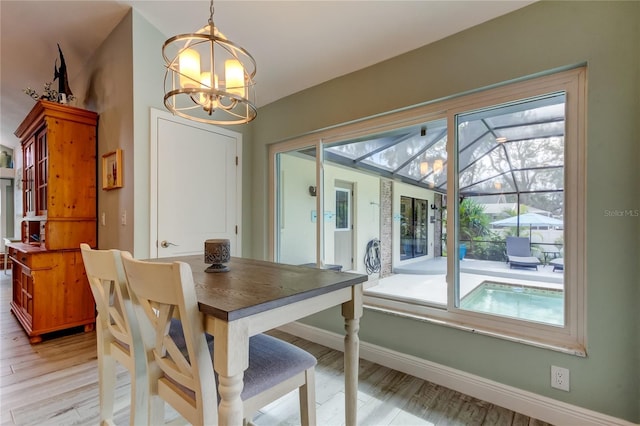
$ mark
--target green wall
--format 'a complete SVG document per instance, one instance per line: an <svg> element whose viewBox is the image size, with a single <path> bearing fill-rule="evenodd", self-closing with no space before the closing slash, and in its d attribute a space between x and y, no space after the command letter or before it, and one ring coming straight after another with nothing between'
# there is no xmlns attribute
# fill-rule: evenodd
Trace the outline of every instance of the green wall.
<svg viewBox="0 0 640 426"><path fill-rule="evenodd" d="M640 421L640 323L637 305L639 301L640 217L615 217L606 212L640 209L639 140L640 92L640 2L549 2L543 1L392 59L293 95L262 108L252 128L252 191L244 194L244 199L253 199L251 257L266 258L268 225L267 145L317 129L465 92L559 68L587 63L588 68L587 167L587 357L583 358L367 310L361 323L361 336L363 340L465 371L499 382L634 422ZM549 388L549 369L552 364L569 368L571 372L571 392L567 393ZM309 324L342 333L343 327L337 309L307 319Z"/></svg>

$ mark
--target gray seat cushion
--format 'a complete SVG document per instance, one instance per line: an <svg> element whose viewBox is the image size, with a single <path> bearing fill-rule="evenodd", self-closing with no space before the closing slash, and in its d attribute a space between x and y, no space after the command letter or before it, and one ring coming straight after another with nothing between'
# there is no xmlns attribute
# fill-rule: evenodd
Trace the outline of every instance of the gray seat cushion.
<svg viewBox="0 0 640 426"><path fill-rule="evenodd" d="M289 343L265 334L260 334L249 338L249 367L244 373L244 386L241 396L241 400L246 400L316 365L318 361L311 354ZM185 357L188 359L188 355L180 321L173 318L169 333ZM212 359L214 359L213 347L214 337L206 333L206 338Z"/></svg>

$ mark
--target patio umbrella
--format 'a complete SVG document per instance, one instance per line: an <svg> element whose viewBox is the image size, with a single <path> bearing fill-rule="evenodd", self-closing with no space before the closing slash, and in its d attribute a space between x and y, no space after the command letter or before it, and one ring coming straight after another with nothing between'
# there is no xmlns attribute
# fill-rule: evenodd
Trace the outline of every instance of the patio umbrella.
<svg viewBox="0 0 640 426"><path fill-rule="evenodd" d="M496 221L490 223L493 225L498 226L509 227L514 226L519 227L521 225L528 225L530 229L530 236L531 234L531 226L564 226L564 221L536 213L526 213L519 215L510 217ZM518 232L519 235L519 228Z"/></svg>

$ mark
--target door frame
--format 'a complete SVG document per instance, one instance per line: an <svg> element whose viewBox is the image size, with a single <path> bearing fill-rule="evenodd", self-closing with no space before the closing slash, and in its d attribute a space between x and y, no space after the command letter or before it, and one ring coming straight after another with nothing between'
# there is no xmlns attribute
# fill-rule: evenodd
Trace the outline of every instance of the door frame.
<svg viewBox="0 0 640 426"><path fill-rule="evenodd" d="M191 121L180 117L175 116L168 112L154 108L150 108L150 156L149 160L150 172L150 197L149 220L149 258L158 258L158 249L157 245L158 237L158 202L157 198L158 184L157 178L158 168L158 121L162 119L179 124L186 125L209 131L215 130L215 132L236 139L236 155L238 159L236 170L236 221L237 225L236 240L237 256L241 256L242 252L242 147L242 133L229 130L222 127ZM203 242L203 253L204 251L204 240Z"/></svg>

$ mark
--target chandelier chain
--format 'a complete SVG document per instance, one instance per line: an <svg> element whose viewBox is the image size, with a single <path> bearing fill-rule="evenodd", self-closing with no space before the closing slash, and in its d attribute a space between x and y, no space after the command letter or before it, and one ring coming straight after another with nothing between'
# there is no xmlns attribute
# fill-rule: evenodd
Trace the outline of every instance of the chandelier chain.
<svg viewBox="0 0 640 426"><path fill-rule="evenodd" d="M213 20L214 10L213 0L211 0L210 3L210 16L208 21L209 25L213 26L214 24Z"/></svg>

